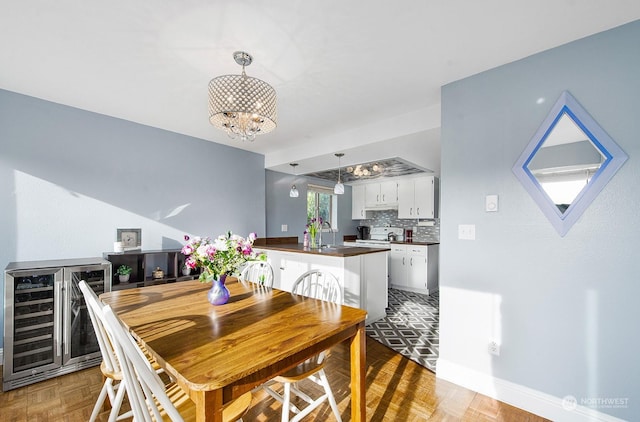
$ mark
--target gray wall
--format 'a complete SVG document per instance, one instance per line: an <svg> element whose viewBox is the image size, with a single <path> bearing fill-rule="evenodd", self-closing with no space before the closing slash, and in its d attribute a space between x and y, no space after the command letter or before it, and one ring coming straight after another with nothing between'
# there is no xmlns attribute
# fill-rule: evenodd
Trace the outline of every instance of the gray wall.
<svg viewBox="0 0 640 422"><path fill-rule="evenodd" d="M5 91L0 89L0 195L2 206L0 212L0 266L3 270L10 261L19 261L99 256L113 249L117 228L142 228L142 249L176 248L182 246L184 233L211 236L230 230L244 236L253 230L263 237L265 233L265 185L264 156L190 137Z"/></svg>
<svg viewBox="0 0 640 422"><path fill-rule="evenodd" d="M640 415L640 371L638 325L640 318L639 248L640 165L638 161L640 150L638 117L640 102L640 21L628 24L450 84L442 88L441 266L440 271L441 334L440 355L443 368L454 367L468 374L493 377L559 398L571 395L578 399L628 398L627 406L608 408L592 404L586 407L631 421ZM629 156L628 160L565 237L561 238L510 170L563 90L568 90ZM476 224L476 241L458 240L458 224ZM487 194L499 194L499 213L484 213L484 199ZM488 340L496 339L502 344L500 357L487 355Z"/></svg>
<svg viewBox="0 0 640 422"><path fill-rule="evenodd" d="M307 204L306 200L308 185L310 183L323 186L333 187L335 183L320 179L293 175L266 170L266 236L274 237L297 236L301 244L303 240L303 234L307 225L306 216ZM336 243L342 243L343 235L356 235L357 220L351 220L352 191L350 186L345 185L345 194L338 196L338 233L336 233ZM299 192L299 198L289 198L290 187L294 182ZM325 233L323 237L323 244L332 241L332 235ZM284 224L288 225L288 232L282 232L280 228Z"/></svg>

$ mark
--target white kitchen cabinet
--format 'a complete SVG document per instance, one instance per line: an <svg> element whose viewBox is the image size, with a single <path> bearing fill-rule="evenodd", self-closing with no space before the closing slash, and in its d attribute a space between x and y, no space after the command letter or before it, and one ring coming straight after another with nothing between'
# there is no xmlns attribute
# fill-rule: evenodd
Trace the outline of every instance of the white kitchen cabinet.
<svg viewBox="0 0 640 422"><path fill-rule="evenodd" d="M408 286L407 278L406 259L406 247L403 245L394 245L391 246L390 256L389 275L390 283L392 287L405 288Z"/></svg>
<svg viewBox="0 0 640 422"><path fill-rule="evenodd" d="M398 183L398 218L407 218L424 219L437 217L437 209L438 203L437 199L438 191L438 179L433 176L426 176L413 179L407 179L403 180Z"/></svg>
<svg viewBox="0 0 640 422"><path fill-rule="evenodd" d="M365 185L354 185L352 188L352 219L365 219L368 217L366 212L365 205Z"/></svg>
<svg viewBox="0 0 640 422"><path fill-rule="evenodd" d="M427 245L391 244L390 277L390 283L391 287L422 293L428 294L438 290L438 275L439 245Z"/></svg>
<svg viewBox="0 0 640 422"><path fill-rule="evenodd" d="M398 203L398 184L394 181L386 181L386 182L366 184L365 187L365 207L369 208L395 207Z"/></svg>
<svg viewBox="0 0 640 422"><path fill-rule="evenodd" d="M407 284L410 290L425 291L428 293L427 282L428 282L427 265L428 256L427 253L427 246L407 246L408 271L407 272Z"/></svg>

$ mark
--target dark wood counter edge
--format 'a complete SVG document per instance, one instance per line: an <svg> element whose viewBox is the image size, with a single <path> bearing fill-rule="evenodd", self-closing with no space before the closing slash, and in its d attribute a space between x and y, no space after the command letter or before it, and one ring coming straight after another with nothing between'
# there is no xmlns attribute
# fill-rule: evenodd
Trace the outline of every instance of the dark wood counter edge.
<svg viewBox="0 0 640 422"><path fill-rule="evenodd" d="M261 247L266 245L289 244L294 244L299 242L298 237L294 236L289 237L277 237L257 238L254 243L254 246L258 246Z"/></svg>
<svg viewBox="0 0 640 422"><path fill-rule="evenodd" d="M277 245L271 244L256 246L253 247L261 249L297 253L309 254L334 257L350 257L367 254L383 252L389 252L388 248L351 247L340 246L336 248L328 248L314 249L304 248L302 244L281 244Z"/></svg>
<svg viewBox="0 0 640 422"><path fill-rule="evenodd" d="M434 245L438 245L441 243L439 242L431 242L433 241L427 242L419 242L415 241L411 242L401 241L392 241L391 244L395 244L412 245L421 245L425 246Z"/></svg>

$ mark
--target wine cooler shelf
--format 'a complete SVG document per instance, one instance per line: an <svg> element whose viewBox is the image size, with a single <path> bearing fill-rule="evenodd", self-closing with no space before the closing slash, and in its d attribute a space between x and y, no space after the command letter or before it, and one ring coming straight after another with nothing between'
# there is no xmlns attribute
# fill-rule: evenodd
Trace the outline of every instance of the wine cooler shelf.
<svg viewBox="0 0 640 422"><path fill-rule="evenodd" d="M80 280L84 280L99 294L110 290L111 266L109 262L100 258L88 259L24 262L10 263L5 270L5 305L3 390L8 390L98 364L102 361L97 340L78 285Z"/></svg>

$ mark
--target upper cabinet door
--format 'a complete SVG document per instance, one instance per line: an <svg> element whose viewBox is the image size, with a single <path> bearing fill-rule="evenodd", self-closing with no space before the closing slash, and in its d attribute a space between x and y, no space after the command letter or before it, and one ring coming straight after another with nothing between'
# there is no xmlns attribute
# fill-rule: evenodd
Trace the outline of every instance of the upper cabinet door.
<svg viewBox="0 0 640 422"><path fill-rule="evenodd" d="M372 207L376 207L380 202L380 183L373 183L364 185L365 191L365 205L367 208Z"/></svg>
<svg viewBox="0 0 640 422"><path fill-rule="evenodd" d="M430 176L430 177L419 178L414 180L415 214L414 218L435 218L435 204L434 177Z"/></svg>
<svg viewBox="0 0 640 422"><path fill-rule="evenodd" d="M415 211L414 188L414 180L403 180L398 182L398 218L416 218Z"/></svg>
<svg viewBox="0 0 640 422"><path fill-rule="evenodd" d="M353 185L352 188L352 219L366 219L365 202L365 185Z"/></svg>
<svg viewBox="0 0 640 422"><path fill-rule="evenodd" d="M388 181L380 183L380 199L379 203L382 205L396 205L398 202L398 186L397 182L393 181Z"/></svg>

